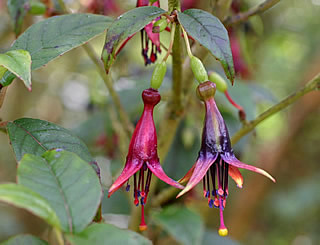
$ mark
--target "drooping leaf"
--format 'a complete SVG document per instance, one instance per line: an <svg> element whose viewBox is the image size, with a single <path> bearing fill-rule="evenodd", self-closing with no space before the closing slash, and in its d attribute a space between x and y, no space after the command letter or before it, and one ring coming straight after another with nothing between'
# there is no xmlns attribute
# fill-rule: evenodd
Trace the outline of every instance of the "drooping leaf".
<svg viewBox="0 0 320 245"><path fill-rule="evenodd" d="M93 224L88 227L82 232L74 235L70 234L66 235L68 241L73 245L84 245L91 244L108 245L112 244L123 245L131 244L129 245L151 245L152 243L147 239L139 234L132 231L121 229L114 226L110 224Z"/></svg>
<svg viewBox="0 0 320 245"><path fill-rule="evenodd" d="M7 6L11 19L13 23L14 29L16 35L20 34L23 21L24 18L28 11L27 5L26 4L30 1L26 0L7 0Z"/></svg>
<svg viewBox="0 0 320 245"><path fill-rule="evenodd" d="M71 14L52 17L32 25L23 33L19 37L14 43L10 50L23 49L30 53L32 61L32 70L39 68L54 59L68 51L81 45L87 42L91 39L105 31L112 20L111 18L103 15L85 14ZM0 81L2 85L12 82L13 78L9 76L10 80ZM10 75L6 74L4 75L7 77Z"/></svg>
<svg viewBox="0 0 320 245"><path fill-rule="evenodd" d="M71 152L64 151L57 149L48 151L41 157L29 154L24 155L18 167L17 179L19 184L26 186L39 194L49 202L59 218L61 223L62 230L66 232L80 232L91 222L94 217L101 200L102 194L102 190L97 175L90 165L75 154Z"/></svg>
<svg viewBox="0 0 320 245"><path fill-rule="evenodd" d="M21 79L29 90L31 90L31 57L28 51L23 50L19 49L20 50L15 50L9 51L3 54L0 54L0 76L2 79L3 75L7 72L5 71L8 70Z"/></svg>
<svg viewBox="0 0 320 245"><path fill-rule="evenodd" d="M60 229L60 223L57 216L55 212L47 201L37 193L30 189L22 185L11 183L5 184L0 184L0 202L4 202L17 207L25 209L29 211L35 215L45 220L49 224L55 227Z"/></svg>
<svg viewBox="0 0 320 245"><path fill-rule="evenodd" d="M84 160L88 162L94 161L86 145L70 131L57 125L53 124L53 123L37 119L27 118L22 118L11 122L8 122L7 129L10 141L17 160L19 163L24 154L28 153L40 156L46 151L55 148L59 148L76 153L79 156Z"/></svg>
<svg viewBox="0 0 320 245"><path fill-rule="evenodd" d="M145 27L149 23L154 19L158 17L166 11L162 9L154 6L148 6L144 7L141 7L133 9L125 13L117 18L111 25L108 29L106 36L104 48L102 52L102 58L104 62L106 71L108 72L116 57L116 52L118 47L121 43L123 41L127 38L131 36Z"/></svg>
<svg viewBox="0 0 320 245"><path fill-rule="evenodd" d="M19 235L12 237L9 239L1 243L1 245L48 245L48 243L46 241L42 240L39 238L32 235L24 234L20 235Z"/></svg>
<svg viewBox="0 0 320 245"><path fill-rule="evenodd" d="M160 212L154 213L152 215L154 222L162 227L178 241L186 245L194 245L201 244L204 232L204 224L201 218L198 214L187 208L178 206L170 206L164 209Z"/></svg>
<svg viewBox="0 0 320 245"><path fill-rule="evenodd" d="M186 31L189 34L202 45L208 49L214 57L220 61L228 78L231 82L233 84L235 73L233 61L228 33L224 26L219 19L207 12L199 9L189 9L181 13L180 11L178 14L178 19L180 23Z"/></svg>

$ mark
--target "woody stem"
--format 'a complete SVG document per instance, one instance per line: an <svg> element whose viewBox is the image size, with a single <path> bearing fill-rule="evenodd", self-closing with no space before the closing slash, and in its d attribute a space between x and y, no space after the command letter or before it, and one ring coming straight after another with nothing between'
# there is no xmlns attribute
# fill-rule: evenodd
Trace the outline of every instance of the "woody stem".
<svg viewBox="0 0 320 245"><path fill-rule="evenodd" d="M320 73L316 76L303 87L299 90L278 103L267 110L258 116L258 117L244 125L239 131L235 133L231 139L232 144L234 144L238 142L241 138L250 132L260 123L271 116L278 112L282 110L296 101L301 97L306 94L314 90L316 90L320 88Z"/></svg>

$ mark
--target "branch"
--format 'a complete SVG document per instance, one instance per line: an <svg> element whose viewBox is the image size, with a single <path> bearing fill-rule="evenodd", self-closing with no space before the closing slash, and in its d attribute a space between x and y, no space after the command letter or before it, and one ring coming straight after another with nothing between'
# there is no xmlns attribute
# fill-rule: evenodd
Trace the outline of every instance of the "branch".
<svg viewBox="0 0 320 245"><path fill-rule="evenodd" d="M83 45L83 47L86 52L96 66L100 75L102 78L106 86L107 87L112 99L119 114L121 123L124 131L125 131L129 139L131 136L134 128L131 122L130 121L128 116L122 105L119 97L113 86L112 82L109 77L105 72L103 65L100 60L96 55L92 47L87 44Z"/></svg>
<svg viewBox="0 0 320 245"><path fill-rule="evenodd" d="M320 73L316 76L310 81L302 88L296 92L286 98L266 111L261 114L255 119L249 122L245 125L237 132L236 132L231 139L232 144L234 144L240 140L240 139L251 131L260 123L271 116L285 108L293 103L301 97L311 91L316 90L320 88Z"/></svg>
<svg viewBox="0 0 320 245"><path fill-rule="evenodd" d="M224 20L223 22L225 26L228 26L246 21L249 17L262 13L269 9L279 2L281 1L279 0L265 0L264 2L254 7L250 8L247 12L241 13L238 14L234 16L230 16L225 19Z"/></svg>

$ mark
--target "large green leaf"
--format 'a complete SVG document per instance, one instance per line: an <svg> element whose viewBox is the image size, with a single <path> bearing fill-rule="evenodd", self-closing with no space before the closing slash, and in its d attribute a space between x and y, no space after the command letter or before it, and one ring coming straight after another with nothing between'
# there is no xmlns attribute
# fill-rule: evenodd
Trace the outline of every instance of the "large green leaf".
<svg viewBox="0 0 320 245"><path fill-rule="evenodd" d="M25 209L29 211L35 215L45 220L46 222L54 227L60 228L60 223L56 214L47 201L37 193L30 189L22 185L11 183L6 184L0 184L0 201Z"/></svg>
<svg viewBox="0 0 320 245"><path fill-rule="evenodd" d="M22 118L11 122L8 122L7 129L10 141L17 160L19 163L24 154L28 153L40 156L46 151L51 149L58 148L73 152L77 154L84 160L88 162L94 161L86 145L77 137L70 131L57 125L53 124L53 123L37 119L27 118Z"/></svg>
<svg viewBox="0 0 320 245"><path fill-rule="evenodd" d="M207 12L199 9L189 9L181 13L180 11L178 14L178 19L181 24L188 34L189 34L202 45L208 49L216 59L218 59L221 63L227 76L233 85L235 73L229 39L227 31L224 26L219 19Z"/></svg>
<svg viewBox="0 0 320 245"><path fill-rule="evenodd" d="M7 70L13 73L23 81L26 87L30 90L31 90L31 57L28 51L17 49L19 50L15 50L9 51L3 54L0 54L0 77L2 78L4 74L5 74Z"/></svg>
<svg viewBox="0 0 320 245"><path fill-rule="evenodd" d="M104 15L85 14L70 14L68 15L64 15L52 17L32 25L22 34L18 38L13 45L10 50L22 49L26 50L30 53L32 61L32 70L39 68L52 60L68 51L85 43L94 37L104 32L113 19ZM13 78L11 76L9 80L1 81L2 85L12 82ZM8 77L8 73L4 75Z"/></svg>
<svg viewBox="0 0 320 245"><path fill-rule="evenodd" d="M21 234L23 235L18 235L11 238L1 243L0 244L3 245L47 245L49 244L45 241L40 239L40 238L30 235L26 234Z"/></svg>
<svg viewBox="0 0 320 245"><path fill-rule="evenodd" d="M117 18L111 25L108 29L106 36L104 48L102 54L102 58L104 62L106 71L108 72L115 59L117 49L120 44L124 40L142 29L149 23L154 19L158 17L166 11L162 9L154 6L147 6L145 7L141 7L133 9L125 13Z"/></svg>
<svg viewBox="0 0 320 245"><path fill-rule="evenodd" d="M170 206L160 212L154 213L152 215L154 222L161 226L178 241L185 245L194 245L201 244L204 232L204 224L199 214L196 213L187 208L178 206Z"/></svg>
<svg viewBox="0 0 320 245"><path fill-rule="evenodd" d="M24 155L18 167L17 176L18 183L28 187L39 194L49 202L59 218L61 223L62 229L67 232L80 232L91 222L94 217L102 197L102 191L99 180L95 172L89 164L73 153L57 149L45 152L42 157L29 154Z"/></svg>
<svg viewBox="0 0 320 245"><path fill-rule="evenodd" d="M151 245L152 243L147 239L135 232L118 228L110 224L92 224L79 234L73 235L66 235L68 241L73 245L86 245L91 244L108 245L112 244L123 245Z"/></svg>

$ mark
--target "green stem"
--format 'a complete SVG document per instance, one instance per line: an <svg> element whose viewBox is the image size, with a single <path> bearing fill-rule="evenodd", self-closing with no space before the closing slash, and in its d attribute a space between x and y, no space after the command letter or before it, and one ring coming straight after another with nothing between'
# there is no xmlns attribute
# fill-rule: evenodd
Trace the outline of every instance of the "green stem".
<svg viewBox="0 0 320 245"><path fill-rule="evenodd" d="M173 23L172 25L171 34L169 47L168 47L166 56L163 59L164 62L166 62L172 51L173 43L174 43L174 39L176 27L176 23Z"/></svg>
<svg viewBox="0 0 320 245"><path fill-rule="evenodd" d="M240 23L245 21L250 17L264 12L272 7L279 2L281 1L279 0L267 0L262 3L249 9L247 12L236 14L238 15L232 16L231 16L223 20L224 25L227 26Z"/></svg>
<svg viewBox="0 0 320 245"><path fill-rule="evenodd" d="M96 66L100 75L102 78L109 92L117 110L119 114L120 118L121 124L129 139L131 136L134 128L131 122L130 121L128 116L121 103L119 96L115 90L113 86L112 82L110 78L105 72L103 65L101 61L96 55L93 49L90 45L86 44L82 46L87 53L88 55Z"/></svg>
<svg viewBox="0 0 320 245"><path fill-rule="evenodd" d="M169 13L170 13L175 10L181 11L181 7L180 0L168 0L168 7Z"/></svg>
<svg viewBox="0 0 320 245"><path fill-rule="evenodd" d="M182 26L181 25L182 32L183 30L183 35L185 42L188 56L189 56L190 59L193 55L191 50L189 41L188 36L186 32Z"/></svg>
<svg viewBox="0 0 320 245"><path fill-rule="evenodd" d="M237 143L240 139L251 131L260 123L271 116L292 104L293 103L301 97L307 93L320 88L320 74L319 74L310 81L302 88L296 92L292 94L280 102L261 114L255 119L251 121L250 121L242 127L239 131L235 133L231 139L232 144L233 144Z"/></svg>

